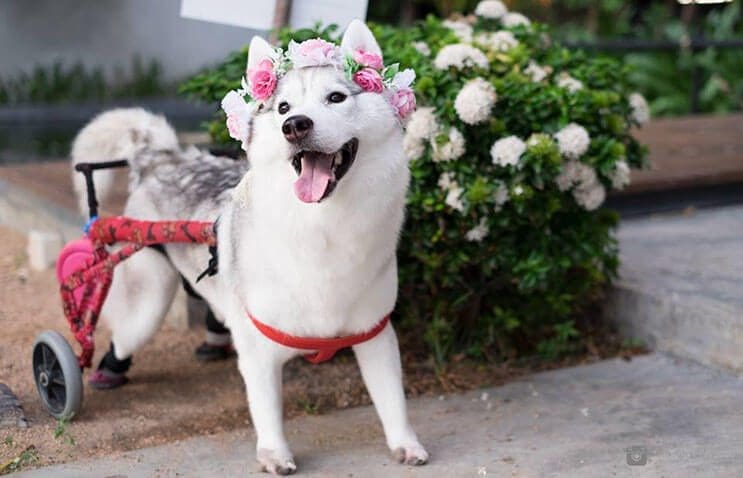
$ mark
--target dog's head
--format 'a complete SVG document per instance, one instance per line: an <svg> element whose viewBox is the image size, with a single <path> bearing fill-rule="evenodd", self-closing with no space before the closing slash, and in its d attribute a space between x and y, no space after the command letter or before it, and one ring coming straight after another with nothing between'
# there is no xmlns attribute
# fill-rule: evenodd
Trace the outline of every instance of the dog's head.
<svg viewBox="0 0 743 478"><path fill-rule="evenodd" d="M248 154L257 175L267 167L280 174L276 181L291 181L296 198L306 203L317 203L329 198L334 191L349 188L355 182L368 185L378 179L390 174L393 164L402 160L399 118L383 93L366 91L340 68L325 65L290 69L280 77L273 93L258 108L253 117L252 136ZM368 27L360 21L354 21L348 26L341 43L341 51L355 52L359 50L381 56L380 48ZM276 50L258 36L252 40L249 51L248 70L258 67L265 60L275 58Z"/></svg>

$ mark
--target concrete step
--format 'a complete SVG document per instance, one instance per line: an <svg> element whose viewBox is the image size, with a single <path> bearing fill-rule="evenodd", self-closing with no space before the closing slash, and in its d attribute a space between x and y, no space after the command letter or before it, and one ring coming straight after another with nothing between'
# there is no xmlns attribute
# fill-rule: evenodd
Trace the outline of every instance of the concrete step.
<svg viewBox="0 0 743 478"><path fill-rule="evenodd" d="M670 216L661 216L624 221L619 231L621 258L620 279L605 308L606 315L617 324L625 334L643 340L652 348L690 358L705 364L725 368L738 373L743 372L743 205Z"/></svg>
<svg viewBox="0 0 743 478"><path fill-rule="evenodd" d="M500 387L444 397L411 400L408 407L418 435L432 456L429 465L413 468L398 465L390 461L376 415L372 407L362 407L321 416L307 416L288 421L285 427L302 476L315 477L547 477L591 478L616 476L669 477L680 478L705 476L740 477L743 442L743 415L740 409L743 379L690 362L655 354L626 361L619 359L537 374ZM197 437L184 441L84 462L58 465L17 474L15 478L130 476L196 477L261 476L254 461L255 436L251 428L229 433Z"/></svg>

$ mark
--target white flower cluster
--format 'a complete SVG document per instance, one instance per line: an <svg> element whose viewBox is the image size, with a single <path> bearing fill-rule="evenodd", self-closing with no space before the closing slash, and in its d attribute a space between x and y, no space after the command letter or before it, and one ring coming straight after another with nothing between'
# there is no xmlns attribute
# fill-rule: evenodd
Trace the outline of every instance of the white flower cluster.
<svg viewBox="0 0 743 478"><path fill-rule="evenodd" d="M497 97L495 89L490 82L480 77L478 77L467 82L459 92L455 100L454 106L458 116L466 124L472 125L484 122L489 118Z"/></svg>
<svg viewBox="0 0 743 478"><path fill-rule="evenodd" d="M574 78L567 73L563 72L558 76L557 81L557 86L561 88L567 89L569 92L573 93L582 89L584 85L582 82Z"/></svg>
<svg viewBox="0 0 743 478"><path fill-rule="evenodd" d="M615 168L609 173L609 178L612 183L612 187L618 190L622 189L626 186L630 184L630 168L626 160L620 160L615 164Z"/></svg>
<svg viewBox="0 0 743 478"><path fill-rule="evenodd" d="M403 147L406 157L410 160L414 160L419 158L424 154L426 142L431 141L435 136L439 127L433 108L429 107L422 107L413 112L410 116L406 125L406 131L403 140Z"/></svg>
<svg viewBox="0 0 743 478"><path fill-rule="evenodd" d="M462 42L468 43L472 41L473 35L473 27L469 24L463 21L459 20L451 20L447 19L442 22L442 26L443 26L453 31L456 37Z"/></svg>
<svg viewBox="0 0 743 478"><path fill-rule="evenodd" d="M531 59L528 65L524 70L524 73L531 78L532 82L540 82L546 78L551 72L551 66L543 67Z"/></svg>
<svg viewBox="0 0 743 478"><path fill-rule="evenodd" d="M424 41L417 41L412 43L412 45L416 51L425 56L430 56L431 54L431 50L429 45Z"/></svg>
<svg viewBox="0 0 743 478"><path fill-rule="evenodd" d="M488 235L489 231L489 227L487 223L487 218L483 217L476 226L471 229L465 233L465 239L471 242L480 242Z"/></svg>
<svg viewBox="0 0 743 478"><path fill-rule="evenodd" d="M579 205L588 211L593 211L602 205L606 197L606 192L604 186L598 181L585 188L576 188L573 192L574 198Z"/></svg>
<svg viewBox="0 0 743 478"><path fill-rule="evenodd" d="M521 157L526 150L526 145L522 140L515 136L509 136L496 141L491 148L490 153L492 158L493 164L500 166L517 166Z"/></svg>
<svg viewBox="0 0 743 478"><path fill-rule="evenodd" d="M464 137L460 131L454 127L450 127L448 134L448 139L446 143L442 144L438 144L436 140L431 143L433 148L432 157L434 162L450 161L461 157L465 151L465 141Z"/></svg>
<svg viewBox="0 0 743 478"><path fill-rule="evenodd" d="M469 67L478 67L484 69L489 69L489 62L487 56L480 50L470 45L461 43L444 46L438 53L434 61L434 66L438 69L445 70L451 67L462 69Z"/></svg>
<svg viewBox="0 0 743 478"><path fill-rule="evenodd" d="M498 19L502 17L507 13L507 9L505 5L500 1L496 0L482 0L477 6L474 13L478 16L485 18L492 19Z"/></svg>
<svg viewBox="0 0 743 478"><path fill-rule="evenodd" d="M494 183L495 187L494 196L494 201L496 205L495 210L499 211L504 204L508 201L509 197L509 190L507 184L497 179Z"/></svg>
<svg viewBox="0 0 743 478"><path fill-rule="evenodd" d="M584 154L588 150L590 143L590 138L588 133L585 128L575 123L571 123L553 135L557 141L559 149L561 154L569 159L577 159Z"/></svg>
<svg viewBox="0 0 743 478"><path fill-rule="evenodd" d="M420 158L425 152L425 143L422 139L406 133L403 138L403 150L405 155L408 160L414 160Z"/></svg>
<svg viewBox="0 0 743 478"><path fill-rule="evenodd" d="M507 28L515 27L520 25L529 26L531 23L529 19L521 13L514 12L510 12L501 17L501 24Z"/></svg>
<svg viewBox="0 0 743 478"><path fill-rule="evenodd" d="M520 13L514 12L508 12L507 8L503 2L496 0L482 0L477 6L474 13L478 16L489 19L499 19L504 27L509 28L521 25L529 26L531 23L527 17Z"/></svg>
<svg viewBox="0 0 743 478"><path fill-rule="evenodd" d="M440 126L435 116L433 108L425 107L416 110L410 117L406 126L406 131L403 140L403 147L406 157L410 160L419 159L425 152L426 143L432 146L432 158L435 162L450 161L461 157L465 151L465 138L459 130L453 127L449 128L447 141L439 145L436 140L440 133Z"/></svg>
<svg viewBox="0 0 743 478"><path fill-rule="evenodd" d="M496 32L491 32L478 34L475 39L478 44L481 45L490 50L501 52L506 52L519 45L519 43L511 31L501 30Z"/></svg>
<svg viewBox="0 0 743 478"><path fill-rule="evenodd" d="M410 115L409 119L406 125L406 132L407 134L419 139L431 139L436 133L438 129L438 122L432 107L420 107Z"/></svg>
<svg viewBox="0 0 743 478"><path fill-rule="evenodd" d="M645 124L650 118L650 112L648 104L644 96L636 92L631 94L630 94L628 99L631 109L631 118L640 125Z"/></svg>
<svg viewBox="0 0 743 478"><path fill-rule="evenodd" d="M453 173L449 172L441 173L438 183L438 186L448 194L445 199L445 203L450 207L460 212L464 211L464 205L462 197L464 190L453 177Z"/></svg>
<svg viewBox="0 0 743 478"><path fill-rule="evenodd" d="M580 206L589 211L597 209L605 200L606 190L599 180L595 170L590 166L576 160L572 160L565 163L562 170L555 180L558 187L561 191L567 191L573 189L572 193L575 200Z"/></svg>

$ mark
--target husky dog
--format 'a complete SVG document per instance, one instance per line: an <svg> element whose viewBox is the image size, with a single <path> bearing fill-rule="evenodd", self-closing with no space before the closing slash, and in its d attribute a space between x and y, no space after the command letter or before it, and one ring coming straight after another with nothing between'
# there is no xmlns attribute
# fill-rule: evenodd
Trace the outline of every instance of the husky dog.
<svg viewBox="0 0 743 478"><path fill-rule="evenodd" d="M262 335L247 314L287 334L302 337L338 337L368 332L394 308L398 289L396 247L402 224L409 171L403 152L401 125L393 109L382 94L364 92L336 68L326 66L292 69L279 79L275 95L253 116L251 141L247 148L249 163L212 156L193 148L182 150L173 142L170 127L136 109L110 112L97 118L81 132L75 144L100 144L100 150L125 155L130 164L130 194L124 215L147 220L184 219L218 221L219 274L196 283L195 279L210 259L206 246L165 244L166 255L147 248L119 266L102 314L112 330L112 350L117 361L125 361L157 331L183 275L209 304L220 321L230 328L247 391L249 407L257 436L257 459L265 470L277 474L290 474L297 469L282 427L281 371L285 361L307 352L283 346ZM413 465L423 465L429 457L408 422L397 339L390 323L376 337L353 347L364 380L384 428L387 443L397 461ZM371 32L362 22L353 21L344 35L340 47L382 54ZM275 51L264 40L255 37L249 50L249 65L258 64ZM111 159L97 155L97 149L75 148L74 162Z"/></svg>

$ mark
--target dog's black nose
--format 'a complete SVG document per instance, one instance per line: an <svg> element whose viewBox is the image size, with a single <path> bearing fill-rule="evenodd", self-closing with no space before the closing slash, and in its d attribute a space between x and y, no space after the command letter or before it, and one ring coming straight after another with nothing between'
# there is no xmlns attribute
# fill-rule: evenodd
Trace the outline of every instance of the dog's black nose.
<svg viewBox="0 0 743 478"><path fill-rule="evenodd" d="M308 117L304 115L295 115L286 119L281 128L284 135L289 142L295 143L300 141L308 135L313 126L313 121Z"/></svg>

